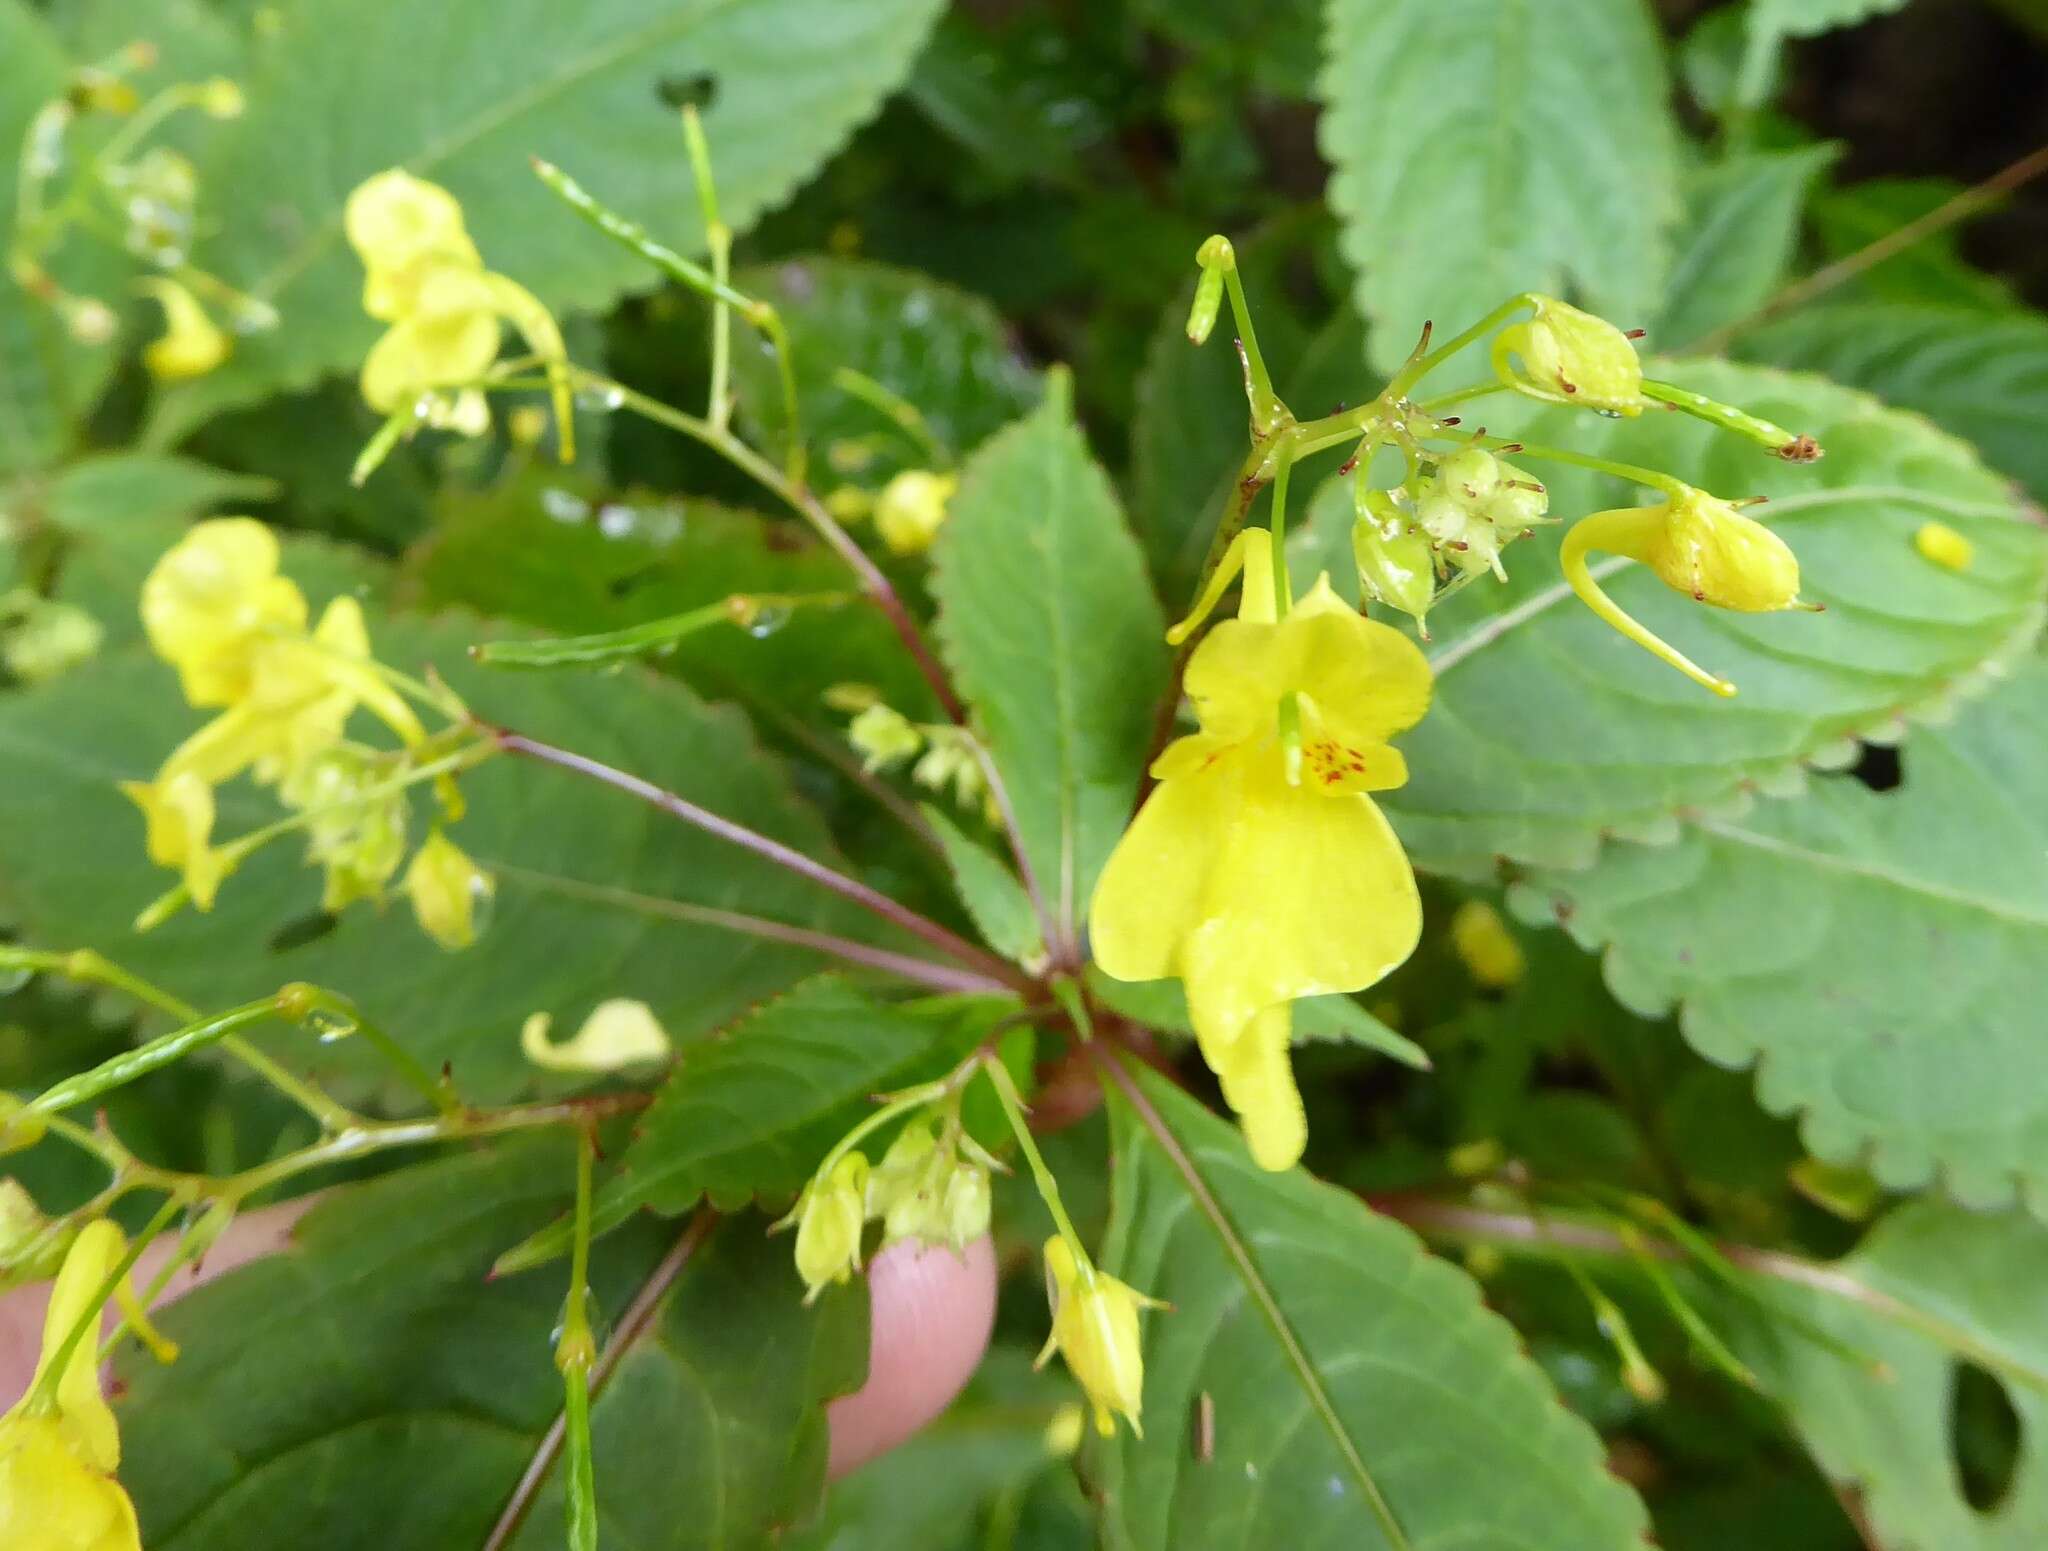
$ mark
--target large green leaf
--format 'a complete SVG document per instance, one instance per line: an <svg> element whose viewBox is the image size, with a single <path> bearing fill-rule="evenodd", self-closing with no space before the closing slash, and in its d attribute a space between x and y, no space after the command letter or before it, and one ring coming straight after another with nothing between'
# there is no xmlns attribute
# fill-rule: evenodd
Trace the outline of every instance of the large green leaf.
<svg viewBox="0 0 2048 1551"><path fill-rule="evenodd" d="M745 271L736 278L747 292L775 303L791 334L804 435L815 446L829 447L840 440L881 445L885 470L904 465L930 466L930 455L875 408L861 402L834 380L842 367L862 373L917 408L941 446L958 457L1031 407L1037 382L1010 345L1002 318L983 300L927 275L876 263L810 256ZM736 378L748 416L772 444L787 434L776 364L766 352L741 349L734 356Z"/></svg>
<svg viewBox="0 0 2048 1551"><path fill-rule="evenodd" d="M167 667L124 651L43 689L0 701L0 901L21 934L56 946L93 946L205 1006L228 1005L302 978L345 990L431 1064L452 1061L458 1086L480 1099L525 1086L531 1074L518 1053L518 1028L530 1012L547 1010L572 1029L599 999L621 995L648 1001L678 1039L711 1029L816 967L814 954L706 924L706 908L858 933L862 920L812 886L629 798L557 770L500 759L464 779L471 810L454 837L499 875L497 903L476 947L450 955L422 936L402 903L381 912L360 904L308 942L279 930L314 911L320 883L289 840L264 850L226 883L211 914L185 913L146 935L132 931L132 916L172 881L144 858L140 815L112 783L147 776L201 717L183 706ZM706 705L680 684L637 672L603 680L487 674L464 661L480 626L388 620L371 625L383 658L406 668L436 665L479 711L676 789L708 808L830 862L835 859L822 824L758 749L738 712ZM350 1042L318 1047L296 1033L274 1042L298 1066L359 1071L366 1057ZM240 833L276 816L270 801L244 783L223 790L220 833Z"/></svg>
<svg viewBox="0 0 2048 1551"><path fill-rule="evenodd" d="M1885 1551L2029 1551L2048 1542L2048 1472L2040 1449L2048 1428L2048 1324L2041 1290L2048 1285L2048 1229L2017 1214L1976 1216L1921 1202L1884 1220L1849 1257L1796 1279L1757 1276L1753 1286L1775 1310L1816 1326L1839 1345L1831 1348L1791 1322L1752 1323L1738 1335L1738 1345L1824 1470L1839 1486L1856 1491ZM2001 1501L1980 1507L1965 1497L1956 1464L1958 1382L1964 1364L1972 1365L2000 1385L2021 1426L2016 1469Z"/></svg>
<svg viewBox="0 0 2048 1551"><path fill-rule="evenodd" d="M163 1321L183 1352L169 1368L134 1354L123 1359L124 1470L150 1546L166 1551L286 1544L307 1551L439 1551L482 1544L563 1401L548 1344L565 1292L560 1271L485 1281L495 1252L561 1207L571 1175L571 1149L554 1143L481 1153L415 1168L328 1199L299 1226L294 1249L234 1272L186 1298ZM593 1406L597 1484L605 1543L685 1551L756 1547L818 1500L827 1441L822 1402L857 1385L865 1365L866 1298L851 1288L806 1311L784 1247L764 1240L758 1218L724 1223L695 1253L647 1331L623 1358ZM661 1258L667 1235L649 1228L608 1238L593 1254L593 1289L599 1317L620 1315ZM515 1544L536 1549L563 1544L558 1465Z"/></svg>
<svg viewBox="0 0 2048 1551"><path fill-rule="evenodd" d="M1372 327L1373 359L1389 369L1404 357L1426 319L1456 331L1519 291L1572 292L1603 313L1632 320L1646 315L1659 297L1669 257L1667 231L1679 211L1673 132L1663 51L1643 0L1580 0L1566 17L1522 0L1331 0L1321 93L1320 145L1335 169L1328 197L1344 223L1344 250L1358 273L1356 302Z"/></svg>
<svg viewBox="0 0 2048 1551"><path fill-rule="evenodd" d="M1919 411L1953 434L1977 444L1993 464L2024 481L2036 498L2048 499L2048 450L2039 431L2048 416L2048 318L2029 312L1987 313L1978 309L1899 303L1818 306L1745 335L1737 346L1744 355L1780 365L1810 369L1869 391L1899 407Z"/></svg>
<svg viewBox="0 0 2048 1551"><path fill-rule="evenodd" d="M1802 595L1826 604L1826 614L1738 614L1698 606L1627 562L1600 561L1616 600L1680 649L1739 685L1735 700L1718 699L1616 634L1577 603L1556 572L1557 528L1512 548L1507 586L1482 582L1431 615L1437 698L1421 726L1403 738L1412 780L1386 802L1411 850L1429 865L1483 868L1495 856L1563 867L1589 862L1603 832L1650 839L1673 834L1680 815L1737 813L1756 791L1796 790L1806 766L1851 758L1854 737L1946 700L2034 636L2048 558L2041 531L2022 517L2007 486L1950 437L1862 395L1813 379L1715 363L1663 364L1660 373L1819 437L1827 457L1796 467L1677 413L1613 423L1566 410L1546 412L1513 433L1667 470L1724 496L1768 495L1757 515L1781 533L1802 560ZM1553 512L1568 517L1636 500L1621 481L1544 466ZM1930 519L1949 524L1977 544L1975 565L1958 575L1919 556L1912 537Z"/></svg>
<svg viewBox="0 0 2048 1551"><path fill-rule="evenodd" d="M742 230L792 191L902 79L938 9L936 0L596 0L568 6L535 0L421 9L409 0L305 0L290 8L248 85L249 112L203 169L220 224L197 260L281 310L282 327L245 340L222 370L165 397L158 434L187 429L209 414L358 365L381 327L360 311L361 271L342 234L342 204L359 181L393 165L448 186L460 199L485 260L561 309L595 308L657 279L650 267L586 229L532 178L527 159L540 154L570 170L603 198L654 223L686 250L702 245L701 222L671 103L678 95L703 94L724 220Z"/></svg>
<svg viewBox="0 0 2048 1551"><path fill-rule="evenodd" d="M1901 8L1907 0L1753 0L1747 15L1748 35L1737 88L1738 101L1750 108L1761 106L1767 94L1777 53L1787 39L1814 37L1839 28L1849 27Z"/></svg>
<svg viewBox="0 0 2048 1551"><path fill-rule="evenodd" d="M932 585L941 607L938 635L956 683L972 707L1007 786L1026 851L1052 912L1070 928L1084 908L1095 877L1129 819L1153 715L1166 683L1164 626L1139 553L1106 480L1072 421L1063 380L1035 413L989 441L969 463L936 549Z"/></svg>
<svg viewBox="0 0 2048 1551"><path fill-rule="evenodd" d="M1172 1160L1124 1103L1113 1105L1118 1157L1105 1268L1174 1307L1145 1316L1144 1439L1121 1430L1102 1460L1110 1543L1143 1551L1302 1546L1380 1547L1388 1543L1366 1503L1369 1475L1414 1546L1518 1547L1518 1551L1615 1551L1640 1545L1646 1518L1632 1494L1605 1470L1598 1437L1568 1412L1467 1277L1428 1255L1406 1229L1369 1211L1358 1199L1298 1172L1268 1174L1252 1164L1236 1131L1148 1072L1138 1079L1213 1195L1248 1263L1240 1263ZM1213 1458L1189 1447L1197 1411L1206 1401L1214 1416Z"/></svg>
<svg viewBox="0 0 2048 1551"><path fill-rule="evenodd" d="M26 296L5 264L0 264L0 478L44 466L65 450L76 420L96 399L114 365L116 352L111 344L83 345L71 337L54 310ZM66 90L70 63L46 20L22 0L0 0L0 250L13 244L21 153L25 134L38 111ZM72 287L96 293L108 278L107 264L93 261L83 243L73 243L52 267ZM87 262L83 271L74 267L84 248Z"/></svg>
<svg viewBox="0 0 2048 1551"><path fill-rule="evenodd" d="M2048 998L2048 783L2039 758L2048 736L2048 666L2030 661L2003 690L1972 708L1950 729L1918 733L1903 751L1903 785L1882 794L1844 777L1821 780L1803 801L1760 804L1748 817L1701 818L1670 846L1613 846L1591 872L1541 875L1517 889L1520 910L1560 922L1586 947L1603 949L1609 986L1630 1007L1652 1014L1678 1004L1685 1037L1710 1060L1755 1067L1759 1097L1769 1110L1799 1113L1807 1148L1826 1161L1861 1164L1894 1189L1938 1182L1968 1205L2048 1204L2048 1112L2037 1080L2042 1005Z"/></svg>
<svg viewBox="0 0 2048 1551"><path fill-rule="evenodd" d="M1684 178L1685 218L1678 236L1677 253L1665 286L1665 306L1649 329L1649 337L1662 352L1683 350L1711 331L1744 318L1761 306L1786 278L1794 252L1802 211L1813 180L1837 153L1834 147L1823 145L1737 156L1691 169Z"/></svg>

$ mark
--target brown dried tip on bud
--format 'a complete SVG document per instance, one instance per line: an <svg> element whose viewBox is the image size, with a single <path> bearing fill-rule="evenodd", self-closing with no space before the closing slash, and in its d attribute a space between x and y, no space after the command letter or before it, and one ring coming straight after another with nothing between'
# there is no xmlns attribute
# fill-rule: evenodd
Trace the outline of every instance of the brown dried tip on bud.
<svg viewBox="0 0 2048 1551"><path fill-rule="evenodd" d="M1809 435L1801 434L1774 450L1775 455L1788 462L1805 464L1819 460L1823 455L1823 449L1817 441Z"/></svg>

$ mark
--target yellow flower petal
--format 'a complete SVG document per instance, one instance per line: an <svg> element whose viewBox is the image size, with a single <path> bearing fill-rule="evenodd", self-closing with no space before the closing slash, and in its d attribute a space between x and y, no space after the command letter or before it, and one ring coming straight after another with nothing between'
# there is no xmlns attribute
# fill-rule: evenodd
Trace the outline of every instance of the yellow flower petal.
<svg viewBox="0 0 2048 1551"><path fill-rule="evenodd" d="M152 376L164 381L178 381L204 375L219 366L231 354L232 339L216 324L187 287L170 279L152 279L139 282L139 288L159 302L165 314L165 332L143 349L143 364Z"/></svg>
<svg viewBox="0 0 2048 1551"><path fill-rule="evenodd" d="M395 168L366 180L351 193L344 210L345 231L367 270L363 306L372 317L393 322L414 310L426 275L446 267L481 269L481 258L467 233L460 204L445 189Z"/></svg>
<svg viewBox="0 0 2048 1551"><path fill-rule="evenodd" d="M200 522L157 562L141 588L140 613L147 637L157 654L178 669L187 700L199 707L229 705L248 691L256 648L266 638L303 629L308 614L304 597L290 580L278 575L279 546L268 526L247 517L227 517Z"/></svg>
<svg viewBox="0 0 2048 1551"><path fill-rule="evenodd" d="M0 1422L0 1545L12 1551L141 1551L138 1523L131 1502L117 1480L79 1456L61 1423L45 1418L14 1417Z"/></svg>
<svg viewBox="0 0 2048 1551"><path fill-rule="evenodd" d="M619 997L601 1002L590 1014L574 1037L558 1044L548 1038L551 1019L544 1011L529 1016L522 1028L521 1050L529 1061L548 1070L574 1072L607 1072L638 1064L667 1059L673 1049L670 1039L647 1003Z"/></svg>
<svg viewBox="0 0 2048 1551"><path fill-rule="evenodd" d="M1304 1152L1307 1133L1305 1112L1290 1064L1291 1004L1281 1003L1258 1012L1214 1065L1227 1105L1239 1116L1250 1153L1261 1167L1275 1172L1292 1168Z"/></svg>
<svg viewBox="0 0 2048 1551"><path fill-rule="evenodd" d="M1180 975L1180 946L1202 921L1207 910L1209 878L1225 842L1227 826L1237 809L1243 769L1218 739L1185 738L1172 745L1154 768L1162 778L1115 848L1098 880L1089 910L1089 937L1094 960L1107 975L1123 981L1144 981Z"/></svg>
<svg viewBox="0 0 2048 1551"><path fill-rule="evenodd" d="M230 867L226 856L209 843L215 815L212 787L194 771L177 771L153 783L123 782L119 788L142 809L146 820L146 847L154 864L179 869L194 905L202 911L209 910Z"/></svg>

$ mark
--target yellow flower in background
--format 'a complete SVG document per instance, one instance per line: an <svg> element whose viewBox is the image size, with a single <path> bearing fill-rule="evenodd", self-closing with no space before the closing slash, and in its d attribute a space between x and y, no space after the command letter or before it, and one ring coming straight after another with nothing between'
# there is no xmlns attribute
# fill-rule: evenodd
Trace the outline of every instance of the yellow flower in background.
<svg viewBox="0 0 2048 1551"><path fill-rule="evenodd" d="M1586 562L1590 552L1605 551L1635 559L1650 568L1667 586L1702 603L1738 612L1768 612L1798 607L1799 568L1796 556L1779 536L1724 501L1688 486L1656 506L1605 511L1581 519L1567 532L1560 551L1560 567L1571 588L1598 617L1631 640L1720 695L1734 696L1736 686L1705 671L1619 608L1598 585Z"/></svg>
<svg viewBox="0 0 2048 1551"><path fill-rule="evenodd" d="M1485 900L1468 900L1458 907L1448 928L1452 948L1476 984L1488 990L1507 990L1519 984L1526 976L1528 966L1525 952L1497 910Z"/></svg>
<svg viewBox="0 0 2048 1551"><path fill-rule="evenodd" d="M1088 929L1097 966L1120 981L1182 978L1198 1043L1261 1166L1278 1171L1294 1165L1305 1146L1307 1124L1289 1061L1293 999L1366 988L1406 960L1419 938L1422 914L1412 872L1394 832L1367 793L1403 784L1406 764L1386 740L1422 718L1433 688L1427 661L1401 632L1358 615L1331 591L1325 576L1284 618L1276 621L1267 532L1242 534L1194 613L1169 638L1183 638L1219 598L1239 564L1246 575L1241 615L1214 628L1189 661L1185 684L1202 729L1173 743L1151 768L1158 784L1111 856L1095 890Z"/></svg>
<svg viewBox="0 0 2048 1551"><path fill-rule="evenodd" d="M151 279L140 282L138 287L161 304L165 317L165 332L143 349L142 360L149 373L161 381L178 381L206 375L225 361L233 349L230 336L215 323L187 287L171 279Z"/></svg>
<svg viewBox="0 0 2048 1551"><path fill-rule="evenodd" d="M915 468L896 474L877 496L873 509L873 518L878 532L891 552L904 555L922 552L930 547L948 516L948 505L959 484L956 476Z"/></svg>
<svg viewBox="0 0 2048 1551"><path fill-rule="evenodd" d="M521 1050L528 1060L544 1069L568 1072L608 1072L635 1065L666 1060L672 1052L671 1040L646 1002L620 998L603 1001L593 1010L573 1038L557 1044L548 1039L552 1018L545 1012L533 1012L521 1029Z"/></svg>
<svg viewBox="0 0 2048 1551"><path fill-rule="evenodd" d="M1951 526L1938 521L1925 522L1916 532L1913 543L1918 553L1924 558L1947 569L1959 572L1968 569L1974 558L1975 548L1970 540Z"/></svg>
<svg viewBox="0 0 2048 1551"><path fill-rule="evenodd" d="M148 639L158 655L177 668L187 701L196 707L228 705L249 692L257 647L269 636L303 630L307 616L306 600L295 584L278 574L279 544L268 526L248 517L226 517L199 522L158 561L141 588L141 617Z"/></svg>
<svg viewBox="0 0 2048 1551"><path fill-rule="evenodd" d="M140 1551L139 1529L131 1502L114 1477L121 1455L116 1421L99 1390L96 1329L75 1345L47 1397L39 1393L62 1346L77 1325L93 1317L98 1290L124 1254L121 1230L103 1220L88 1225L78 1236L57 1279L46 1316L41 1354L28 1394L0 1419L0 1545L15 1551Z"/></svg>
<svg viewBox="0 0 2048 1551"><path fill-rule="evenodd" d="M564 462L573 457L572 408L565 347L556 320L535 296L508 278L488 270L466 228L460 204L444 189L394 168L368 179L351 193L344 212L345 229L365 268L364 311L392 325L365 358L360 387L369 406L386 416L423 403L429 424L468 435L479 435L490 425L487 401L475 384L498 358L503 323L513 324L547 365Z"/></svg>
<svg viewBox="0 0 2048 1551"><path fill-rule="evenodd" d="M494 880L437 828L420 847L408 869L403 884L421 928L445 949L458 950L472 945L477 934L479 909L494 894Z"/></svg>
<svg viewBox="0 0 2048 1551"><path fill-rule="evenodd" d="M1055 1236L1044 1245L1048 1295L1052 1308L1052 1333L1038 1360L1041 1364L1057 1349L1090 1401L1098 1430L1104 1437L1113 1434L1115 1414L1122 1414L1142 1438L1141 1411L1144 1374L1139 1308L1164 1306L1096 1268L1079 1264L1065 1239Z"/></svg>

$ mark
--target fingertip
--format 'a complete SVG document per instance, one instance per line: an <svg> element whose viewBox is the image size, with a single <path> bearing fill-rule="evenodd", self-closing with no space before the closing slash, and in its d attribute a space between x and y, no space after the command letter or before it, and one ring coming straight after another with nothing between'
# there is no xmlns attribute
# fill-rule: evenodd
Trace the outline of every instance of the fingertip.
<svg viewBox="0 0 2048 1551"><path fill-rule="evenodd" d="M979 1365L993 1328L997 1277L992 1242L984 1235L960 1252L908 1242L893 1245L875 1257L868 1271L871 1308L870 1376L860 1390L833 1403L827 1411L832 1433L828 1471L835 1478L904 1441L944 1410Z"/></svg>

